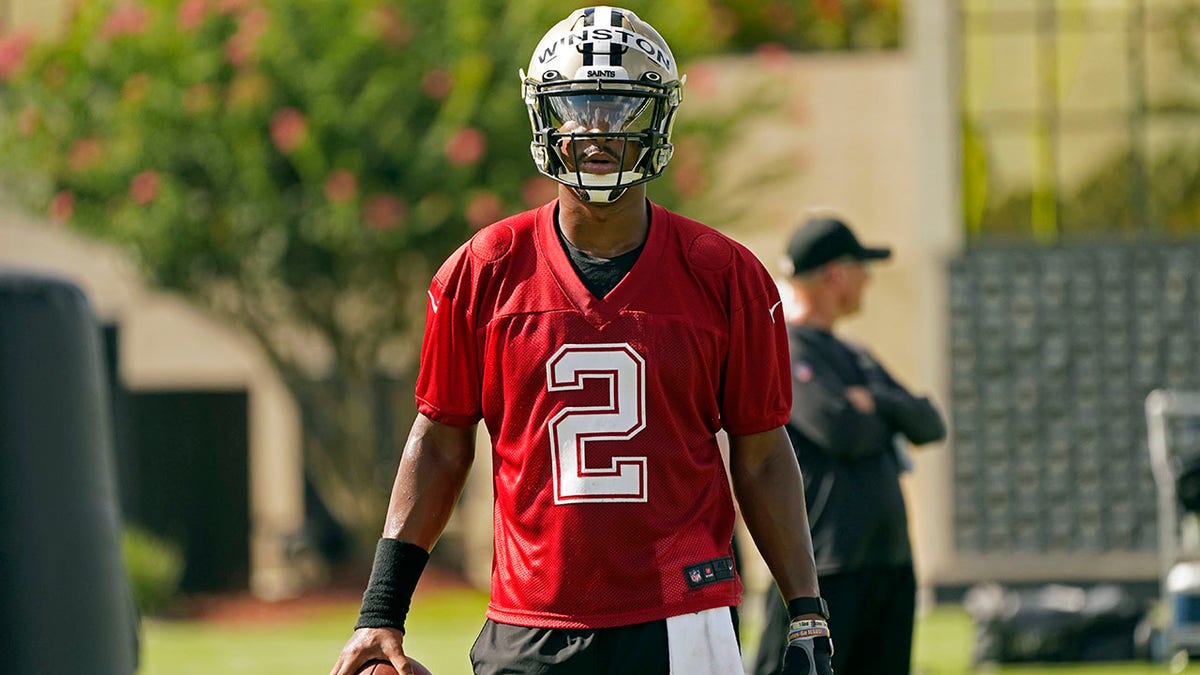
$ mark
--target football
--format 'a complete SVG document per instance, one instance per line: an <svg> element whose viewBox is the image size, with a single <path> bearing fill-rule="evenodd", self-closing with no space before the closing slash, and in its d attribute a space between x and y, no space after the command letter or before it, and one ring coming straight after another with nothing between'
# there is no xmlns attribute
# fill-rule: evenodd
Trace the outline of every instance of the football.
<svg viewBox="0 0 1200 675"><path fill-rule="evenodd" d="M398 675L399 672L389 662L376 660L368 663L358 671L358 675ZM407 658L415 675L432 675L431 671L411 656Z"/></svg>

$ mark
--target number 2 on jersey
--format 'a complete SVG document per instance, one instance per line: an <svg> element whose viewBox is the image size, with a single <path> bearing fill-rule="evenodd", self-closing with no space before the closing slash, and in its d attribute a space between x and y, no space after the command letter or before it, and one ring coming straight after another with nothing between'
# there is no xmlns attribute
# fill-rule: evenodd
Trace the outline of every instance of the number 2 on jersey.
<svg viewBox="0 0 1200 675"><path fill-rule="evenodd" d="M587 380L606 381L610 395L607 405L591 406L568 406L559 411L548 423L552 454L554 498L556 504L594 502L647 502L647 456L613 456L607 466L588 464L587 445L595 441L629 441L645 428L645 360L627 343L614 344L564 344L547 363L547 391L582 390Z"/></svg>

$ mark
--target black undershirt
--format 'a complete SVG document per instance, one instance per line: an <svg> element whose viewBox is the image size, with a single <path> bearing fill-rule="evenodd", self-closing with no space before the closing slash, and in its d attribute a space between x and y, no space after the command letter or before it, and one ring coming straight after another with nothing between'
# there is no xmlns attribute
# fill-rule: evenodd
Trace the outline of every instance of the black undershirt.
<svg viewBox="0 0 1200 675"><path fill-rule="evenodd" d="M568 242L556 220L555 226L558 237L573 267L588 290L596 297L602 299L620 282L633 266L645 246L645 241L632 250L612 258L601 258L588 254Z"/></svg>

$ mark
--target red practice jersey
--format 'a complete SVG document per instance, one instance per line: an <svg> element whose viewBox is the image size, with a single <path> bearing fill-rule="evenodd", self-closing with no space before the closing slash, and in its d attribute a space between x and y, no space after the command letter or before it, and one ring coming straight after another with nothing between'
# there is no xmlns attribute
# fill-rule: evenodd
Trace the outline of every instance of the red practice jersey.
<svg viewBox="0 0 1200 675"><path fill-rule="evenodd" d="M431 284L417 395L418 411L437 422L461 427L485 420L493 445L495 555L488 617L498 622L532 627L599 628L632 624L738 603L742 588L730 561L735 510L716 435L720 429L745 436L784 425L790 412L787 339L776 285L750 251L713 229L653 205L647 242L630 272L603 300L592 295L577 276L559 240L554 222L556 201L482 229L445 262Z"/></svg>

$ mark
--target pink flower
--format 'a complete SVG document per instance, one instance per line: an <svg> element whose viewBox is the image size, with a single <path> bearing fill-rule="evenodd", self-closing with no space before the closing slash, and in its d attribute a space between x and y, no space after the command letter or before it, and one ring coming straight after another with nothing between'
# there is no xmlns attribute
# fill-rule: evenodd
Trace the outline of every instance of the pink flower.
<svg viewBox="0 0 1200 675"><path fill-rule="evenodd" d="M289 153L299 148L306 141L308 134L307 123L302 113L294 108L283 108L275 113L270 122L270 134L275 145L282 153Z"/></svg>
<svg viewBox="0 0 1200 675"><path fill-rule="evenodd" d="M259 40L268 27L269 23L269 13L260 6L249 10L240 18L238 31L226 42L225 54L228 61L235 66L243 66L251 62L255 57Z"/></svg>
<svg viewBox="0 0 1200 675"><path fill-rule="evenodd" d="M73 214L75 203L74 197L72 193L64 190L57 193L52 199L49 206L49 214L52 220L59 223L63 223L69 220Z"/></svg>
<svg viewBox="0 0 1200 675"><path fill-rule="evenodd" d="M177 25L181 31L188 32L193 31L201 26L205 20L208 9L208 0L183 0L177 11Z"/></svg>
<svg viewBox="0 0 1200 675"><path fill-rule="evenodd" d="M270 21L270 14L266 9L260 6L255 6L248 9L242 16L239 23L239 30L249 32L256 36L260 35L268 28Z"/></svg>
<svg viewBox="0 0 1200 675"><path fill-rule="evenodd" d="M146 31L151 18L148 9L133 3L125 3L115 8L107 17L101 30L102 38L109 39L123 35L133 35L140 34Z"/></svg>
<svg viewBox="0 0 1200 675"><path fill-rule="evenodd" d="M451 73L445 69L441 68L434 68L425 73L421 81L421 88L424 93L431 98L437 100L444 99L450 92L453 86L453 79Z"/></svg>
<svg viewBox="0 0 1200 675"><path fill-rule="evenodd" d="M0 36L0 81L6 81L18 72L24 63L32 40L30 34L23 32L16 32Z"/></svg>
<svg viewBox="0 0 1200 675"><path fill-rule="evenodd" d="M75 142L68 152L68 165L71 170L77 172L85 171L95 166L101 159L103 155L103 149L99 140L94 138L84 138Z"/></svg>
<svg viewBox="0 0 1200 675"><path fill-rule="evenodd" d="M384 40L393 47L398 48L404 47L411 41L413 33L412 27L402 19L394 8L385 6L373 11L372 18L375 28Z"/></svg>
<svg viewBox="0 0 1200 675"><path fill-rule="evenodd" d="M341 168L330 173L326 180L324 188L325 194L329 201L335 203L341 203L349 201L356 196L358 188L357 177L351 172Z"/></svg>
<svg viewBox="0 0 1200 675"><path fill-rule="evenodd" d="M454 165L463 166L474 164L482 157L486 149L486 138L482 132L472 127L467 127L459 130L452 136L446 144L444 150L448 160Z"/></svg>
<svg viewBox="0 0 1200 675"><path fill-rule="evenodd" d="M498 196L490 191L481 191L472 196L468 202L465 212L468 223L475 229L479 229L499 220L503 215L504 205Z"/></svg>
<svg viewBox="0 0 1200 675"><path fill-rule="evenodd" d="M239 67L243 66L249 63L253 54L252 50L246 42L238 39L238 34L236 34L227 41L224 52L227 60L230 64Z"/></svg>
<svg viewBox="0 0 1200 675"><path fill-rule="evenodd" d="M534 207L547 203L557 196L557 183L546 177L539 174L530 177L523 182L521 188L522 199L527 206Z"/></svg>
<svg viewBox="0 0 1200 675"><path fill-rule="evenodd" d="M364 207L364 217L367 224L374 229L382 231L393 229L401 224L407 215L407 206L404 201L397 197L389 194L376 194L369 198Z"/></svg>
<svg viewBox="0 0 1200 675"><path fill-rule="evenodd" d="M157 172L150 170L139 172L131 181L130 186L130 195L134 202L140 205L146 205L153 201L159 193L161 180Z"/></svg>

